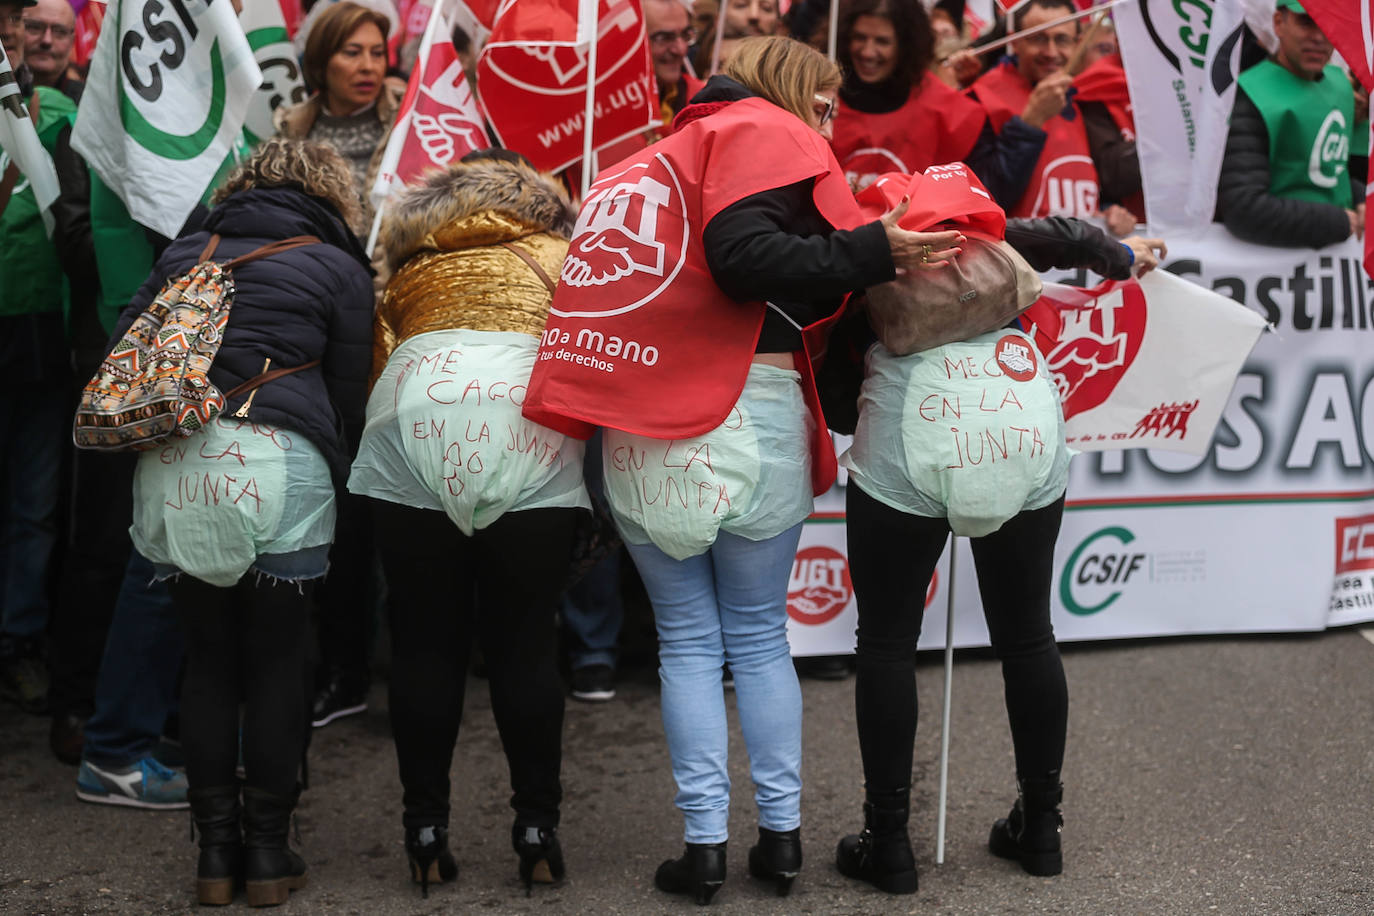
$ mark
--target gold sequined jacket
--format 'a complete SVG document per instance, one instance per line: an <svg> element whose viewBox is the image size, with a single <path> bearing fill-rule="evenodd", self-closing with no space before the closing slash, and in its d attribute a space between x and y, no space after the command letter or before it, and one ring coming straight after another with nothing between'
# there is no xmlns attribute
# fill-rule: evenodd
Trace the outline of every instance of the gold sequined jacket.
<svg viewBox="0 0 1374 916"><path fill-rule="evenodd" d="M537 336L542 332L552 297L546 282L510 245L536 262L551 283L557 282L576 214L558 182L523 164L497 159L483 159L430 174L418 185L404 191L386 216L380 236L392 274L377 312L374 329L372 382L379 376L393 350L406 339L429 331L458 328L486 331L513 331Z"/></svg>

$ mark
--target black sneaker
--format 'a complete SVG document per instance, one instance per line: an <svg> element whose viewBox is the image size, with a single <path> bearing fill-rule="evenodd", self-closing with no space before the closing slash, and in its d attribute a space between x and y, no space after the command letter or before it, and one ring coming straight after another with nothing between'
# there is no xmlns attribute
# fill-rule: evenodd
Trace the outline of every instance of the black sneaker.
<svg viewBox="0 0 1374 916"><path fill-rule="evenodd" d="M322 727L337 719L348 716L365 712L367 708L367 688L354 683L343 675L335 674L328 678L324 685L317 691L313 702L311 719L313 727Z"/></svg>
<svg viewBox="0 0 1374 916"><path fill-rule="evenodd" d="M571 694L574 699L590 702L606 702L615 697L614 670L610 665L595 664L572 670L572 687Z"/></svg>

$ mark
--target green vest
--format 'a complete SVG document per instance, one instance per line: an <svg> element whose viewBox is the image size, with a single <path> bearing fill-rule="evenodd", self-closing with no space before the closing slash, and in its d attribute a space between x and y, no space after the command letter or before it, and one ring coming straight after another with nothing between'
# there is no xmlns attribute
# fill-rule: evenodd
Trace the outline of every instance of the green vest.
<svg viewBox="0 0 1374 916"><path fill-rule="evenodd" d="M1319 81L1301 79L1272 60L1266 60L1239 75L1239 85L1256 105L1265 123L1269 138L1270 192L1275 196L1336 205L1348 209L1353 205L1347 168L1354 120L1353 91L1345 74L1336 66L1328 65Z"/></svg>
<svg viewBox="0 0 1374 916"><path fill-rule="evenodd" d="M64 309L66 294L65 279L54 243L47 233L36 199L26 177L21 175L0 218L0 316L8 316L60 311ZM50 156L54 154L57 140L62 129L75 121L76 104L58 91L49 87L37 87L39 98L39 118L36 128L41 143ZM0 170L8 167L9 157L0 152Z"/></svg>

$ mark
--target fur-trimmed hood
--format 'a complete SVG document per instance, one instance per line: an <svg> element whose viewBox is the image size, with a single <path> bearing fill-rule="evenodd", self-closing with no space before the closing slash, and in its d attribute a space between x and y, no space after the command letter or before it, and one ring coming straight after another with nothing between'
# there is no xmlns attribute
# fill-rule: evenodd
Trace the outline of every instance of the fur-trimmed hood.
<svg viewBox="0 0 1374 916"><path fill-rule="evenodd" d="M447 250L496 244L540 232L549 232L565 240L570 238L577 214L558 181L522 163L493 159L485 159L467 163L455 163L445 170L426 175L418 185L406 189L388 208L380 238L392 271L421 250Z"/></svg>

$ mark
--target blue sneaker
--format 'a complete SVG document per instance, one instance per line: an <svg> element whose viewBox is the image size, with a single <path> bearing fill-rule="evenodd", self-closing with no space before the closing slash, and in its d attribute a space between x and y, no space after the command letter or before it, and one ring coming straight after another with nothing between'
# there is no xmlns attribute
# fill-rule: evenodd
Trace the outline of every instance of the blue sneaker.
<svg viewBox="0 0 1374 916"><path fill-rule="evenodd" d="M80 800L94 803L160 810L186 809L190 806L187 797L188 784L185 775L164 766L153 757L149 756L123 767L103 767L82 759L77 781L76 794Z"/></svg>

